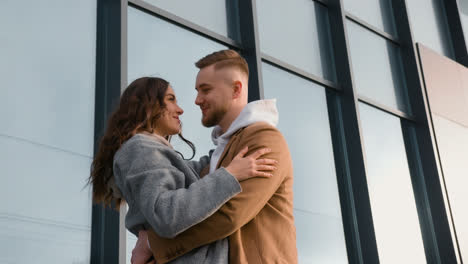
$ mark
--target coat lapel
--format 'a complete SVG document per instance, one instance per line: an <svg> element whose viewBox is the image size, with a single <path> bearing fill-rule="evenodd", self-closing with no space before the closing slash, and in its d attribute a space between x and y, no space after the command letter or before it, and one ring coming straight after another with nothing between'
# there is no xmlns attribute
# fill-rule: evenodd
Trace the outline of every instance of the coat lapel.
<svg viewBox="0 0 468 264"><path fill-rule="evenodd" d="M217 169L220 167L223 161L226 157L226 156L229 152L230 148L234 145L234 142L237 142L238 136L238 134L245 128L241 128L233 135L231 137L229 141L224 149L224 150L218 161L216 168Z"/></svg>

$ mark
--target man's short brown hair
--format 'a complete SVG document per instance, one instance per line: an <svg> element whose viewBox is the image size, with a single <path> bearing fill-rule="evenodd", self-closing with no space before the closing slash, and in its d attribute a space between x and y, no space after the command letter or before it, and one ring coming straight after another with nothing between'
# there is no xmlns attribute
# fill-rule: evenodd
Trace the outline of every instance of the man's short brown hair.
<svg viewBox="0 0 468 264"><path fill-rule="evenodd" d="M223 50L212 53L202 58L195 63L196 67L200 69L207 67L214 64L216 70L226 67L234 67L240 70L248 76L249 76L249 70L248 65L246 61L240 54L233 50Z"/></svg>

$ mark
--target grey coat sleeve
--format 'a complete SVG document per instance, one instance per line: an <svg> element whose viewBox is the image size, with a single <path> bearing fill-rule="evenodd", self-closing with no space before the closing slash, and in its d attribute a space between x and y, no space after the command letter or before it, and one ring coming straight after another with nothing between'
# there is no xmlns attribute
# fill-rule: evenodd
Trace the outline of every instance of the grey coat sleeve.
<svg viewBox="0 0 468 264"><path fill-rule="evenodd" d="M157 234L163 237L172 238L211 215L227 201L242 190L236 178L222 168L196 181L186 188L179 188L185 185L185 175L178 169L172 165L173 151L166 148L162 148L156 143L152 144L145 141L145 144L138 144L134 147L126 148L120 157L114 161L114 169L119 170L122 175L123 185L127 193L127 199L133 199L133 204L137 205L147 221Z"/></svg>
<svg viewBox="0 0 468 264"><path fill-rule="evenodd" d="M186 161L188 166L189 166L195 170L197 174L200 174L201 170L210 164L210 157L206 155L202 157L201 157L199 161L189 160L191 161Z"/></svg>

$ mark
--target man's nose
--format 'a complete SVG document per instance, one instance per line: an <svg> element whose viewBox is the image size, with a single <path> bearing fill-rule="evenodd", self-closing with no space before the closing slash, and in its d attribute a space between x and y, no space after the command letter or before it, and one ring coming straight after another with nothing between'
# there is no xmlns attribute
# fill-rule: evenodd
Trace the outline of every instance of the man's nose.
<svg viewBox="0 0 468 264"><path fill-rule="evenodd" d="M195 104L198 105L200 105L202 102L202 100L200 96L198 94L195 100Z"/></svg>

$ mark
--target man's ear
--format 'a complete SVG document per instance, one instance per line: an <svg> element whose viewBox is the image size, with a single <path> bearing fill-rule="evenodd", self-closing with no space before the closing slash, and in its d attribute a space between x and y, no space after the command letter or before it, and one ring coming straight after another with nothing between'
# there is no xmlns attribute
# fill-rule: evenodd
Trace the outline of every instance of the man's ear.
<svg viewBox="0 0 468 264"><path fill-rule="evenodd" d="M237 80L233 82L233 99L237 99L241 97L243 86L241 81Z"/></svg>

